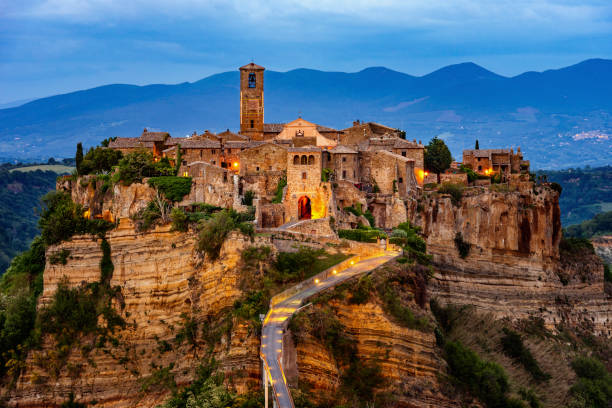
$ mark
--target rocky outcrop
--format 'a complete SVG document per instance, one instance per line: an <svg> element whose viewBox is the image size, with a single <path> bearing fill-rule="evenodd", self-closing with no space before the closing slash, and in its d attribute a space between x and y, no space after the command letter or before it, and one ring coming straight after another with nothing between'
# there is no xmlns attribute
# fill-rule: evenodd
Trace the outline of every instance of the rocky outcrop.
<svg viewBox="0 0 612 408"><path fill-rule="evenodd" d="M595 250L598 255L608 264L612 264L612 236L604 236L596 237L591 240Z"/></svg>
<svg viewBox="0 0 612 408"><path fill-rule="evenodd" d="M559 253L559 243L561 239L560 213L558 203L558 193L544 186L521 192L500 192L478 189L467 189L459 203L453 204L450 196L433 194L423 199L413 217L413 222L422 227L427 243L427 251L432 255L437 272L431 286L435 296L448 303L469 304L492 313L498 317L525 318L532 316L542 317L550 327L560 323L583 324L587 321L597 333L610 336L612 328L612 304L604 291L603 268L597 259L584 259L579 263L564 262ZM461 257L458 250L459 241L469 245L469 252L465 258Z"/></svg>
<svg viewBox="0 0 612 408"><path fill-rule="evenodd" d="M40 349L30 353L24 370L10 396L9 406L39 407L60 405L73 391L77 400L107 407L151 407L163 402L169 393L168 388L154 382L144 391L143 384L167 367L178 386L189 384L195 377L195 371L210 350L231 387L242 393L260 382L259 341L257 333L249 326L233 319L229 309L242 293L239 288L241 253L247 246L269 244L266 238L259 238L253 243L236 232L225 241L219 259L213 262L203 258L194 250L195 234L172 232L169 225L144 233L136 233L129 219L123 219L119 226L107 234L114 270L110 286L120 288L119 300L113 305L128 325L113 334L114 340L102 346L91 344L92 338L84 337L70 351L60 374L55 378L46 368L57 352L53 339L45 338ZM70 251L66 265L48 265L44 275L44 292L40 302L48 302L62 278L71 286L99 280L101 253L98 239L90 236L79 236L48 250L55 251L64 249ZM186 319L193 319L197 326L196 345L176 342L177 333L185 326ZM210 349L202 333L219 330L219 341Z"/></svg>

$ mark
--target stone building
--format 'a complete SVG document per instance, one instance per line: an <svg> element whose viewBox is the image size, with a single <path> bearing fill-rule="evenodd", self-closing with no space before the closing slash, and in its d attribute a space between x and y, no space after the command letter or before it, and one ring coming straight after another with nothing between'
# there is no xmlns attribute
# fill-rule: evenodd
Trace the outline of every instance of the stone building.
<svg viewBox="0 0 612 408"><path fill-rule="evenodd" d="M494 174L500 174L504 181L508 180L512 173L516 174L529 171L529 161L524 161L522 153L519 146L516 153L511 149L472 149L463 151L463 165L470 168L479 174L488 176Z"/></svg>
<svg viewBox="0 0 612 408"><path fill-rule="evenodd" d="M250 139L255 140L263 140L264 124L264 68L253 63L240 67L240 134L246 136Z"/></svg>
<svg viewBox="0 0 612 408"><path fill-rule="evenodd" d="M285 208L285 218L287 222L309 219L316 219L326 217L328 211L330 191L329 183L322 182L321 177L322 172L321 149L313 146L309 147L291 147L287 149L287 187L286 194L284 198Z"/></svg>
<svg viewBox="0 0 612 408"><path fill-rule="evenodd" d="M333 181L347 180L353 183L359 183L360 178L358 158L358 152L346 146L338 145L329 150L323 151L323 167L332 171L333 177Z"/></svg>

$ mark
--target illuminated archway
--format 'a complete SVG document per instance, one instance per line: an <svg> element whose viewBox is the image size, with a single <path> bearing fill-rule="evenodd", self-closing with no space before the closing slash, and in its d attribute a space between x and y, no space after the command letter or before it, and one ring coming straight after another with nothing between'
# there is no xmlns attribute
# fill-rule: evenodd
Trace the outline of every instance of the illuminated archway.
<svg viewBox="0 0 612 408"><path fill-rule="evenodd" d="M300 220L304 220L311 219L311 205L310 198L306 196L303 196L299 198L298 203L298 219Z"/></svg>

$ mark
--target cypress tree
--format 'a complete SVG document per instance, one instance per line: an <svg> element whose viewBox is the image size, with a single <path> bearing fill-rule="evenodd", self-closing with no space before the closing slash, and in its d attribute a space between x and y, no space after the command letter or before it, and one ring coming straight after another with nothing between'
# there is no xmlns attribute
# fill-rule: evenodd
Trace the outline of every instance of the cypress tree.
<svg viewBox="0 0 612 408"><path fill-rule="evenodd" d="M475 145L475 149L478 150L479 150L479 142L480 141L476 140Z"/></svg>
<svg viewBox="0 0 612 408"><path fill-rule="evenodd" d="M77 174L81 174L81 166L83 159L83 147L81 142L80 141L77 145L76 153L75 158L77 173Z"/></svg>

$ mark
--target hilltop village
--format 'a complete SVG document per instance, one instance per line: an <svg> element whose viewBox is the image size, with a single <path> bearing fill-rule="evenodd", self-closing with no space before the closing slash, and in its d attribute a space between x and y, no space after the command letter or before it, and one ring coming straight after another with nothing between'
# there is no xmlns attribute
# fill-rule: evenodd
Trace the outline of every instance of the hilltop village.
<svg viewBox="0 0 612 408"><path fill-rule="evenodd" d="M174 166L179 166L178 174L192 179L192 193L179 204L185 206L195 202L204 202L228 208L240 209L247 194L254 198L256 210L255 223L258 228L275 228L286 226L325 235L332 233L325 223L307 223L302 221L329 218L333 228L353 228L360 225L390 229L407 220L405 200L417 197L427 184L437 182L437 175L426 171L424 160L425 145L419 140L407 140L402 131L376 123L355 121L351 127L339 130L313 123L300 117L288 123L264 123L264 67L251 63L240 68L240 130L237 134L228 130L216 134L208 131L183 138L172 137L166 132L153 132L145 129L138 138L115 138L107 146L126 154L144 149L150 151L156 161L166 159ZM529 161L524 161L519 147L516 153L512 149L464 150L463 164L454 162L450 169L440 175L440 181L464 185L471 184L484 185L496 180L517 186L529 180ZM359 210L346 212L345 207ZM363 217L366 212L372 217Z"/></svg>

